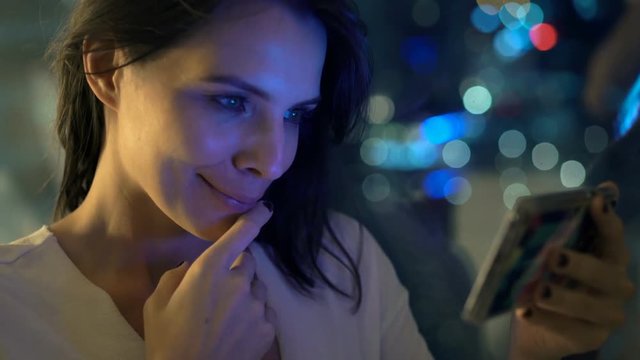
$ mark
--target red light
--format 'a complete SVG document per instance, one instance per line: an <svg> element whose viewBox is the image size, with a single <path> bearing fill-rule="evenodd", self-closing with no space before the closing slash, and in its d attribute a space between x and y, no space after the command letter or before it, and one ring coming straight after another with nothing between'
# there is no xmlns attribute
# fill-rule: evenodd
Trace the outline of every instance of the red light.
<svg viewBox="0 0 640 360"><path fill-rule="evenodd" d="M531 40L533 44L538 50L543 51L547 51L551 49L556 46L558 40L558 36L557 31L551 24L541 23L531 28L529 34Z"/></svg>

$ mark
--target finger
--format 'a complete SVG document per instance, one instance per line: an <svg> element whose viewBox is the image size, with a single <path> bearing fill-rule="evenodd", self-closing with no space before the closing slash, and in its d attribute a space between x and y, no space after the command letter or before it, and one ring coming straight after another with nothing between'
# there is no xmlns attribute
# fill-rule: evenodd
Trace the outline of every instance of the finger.
<svg viewBox="0 0 640 360"><path fill-rule="evenodd" d="M162 306L168 302L183 279L189 268L189 262L183 262L175 268L165 271L159 280L158 284L149 299L153 299L156 304Z"/></svg>
<svg viewBox="0 0 640 360"><path fill-rule="evenodd" d="M598 231L598 247L603 260L626 267L629 261L629 255L626 247L624 243L623 232L623 225L621 219L615 214L611 205L606 201L602 195L597 195L592 202L590 211Z"/></svg>
<svg viewBox="0 0 640 360"><path fill-rule="evenodd" d="M624 268L607 263L591 255L566 249L558 250L552 252L549 263L549 270L554 274L573 279L586 286L595 289L612 297L616 297L624 299L630 299L635 292L635 288L629 279Z"/></svg>
<svg viewBox="0 0 640 360"><path fill-rule="evenodd" d="M538 289L536 293L534 302L537 307L558 314L573 318L608 327L615 327L621 325L624 320L624 311L622 302L617 301L608 297L594 296L581 291L571 290L548 283L543 283Z"/></svg>
<svg viewBox="0 0 640 360"><path fill-rule="evenodd" d="M265 284L256 277L254 276L252 283L251 291L253 296L258 300L261 302L266 302L267 300L267 288Z"/></svg>
<svg viewBox="0 0 640 360"><path fill-rule="evenodd" d="M215 243L204 251L197 261L203 261L202 268L217 268L218 264L222 264L224 269L229 269L235 260L251 243L258 235L261 228L270 218L272 214L262 202L253 208L240 216L227 232L220 237ZM221 258L216 256L217 253Z"/></svg>
<svg viewBox="0 0 640 360"><path fill-rule="evenodd" d="M610 194L612 199L616 202L618 200L620 196L620 192L618 186L612 181L605 181L597 186L596 189L598 192Z"/></svg>
<svg viewBox="0 0 640 360"><path fill-rule="evenodd" d="M581 320L571 318L549 311L535 307L521 308L516 310L516 321L524 323L528 326L541 329L544 332L552 333L556 338L565 342L572 349L569 349L571 353L581 353L596 349L602 346L608 337L610 332L609 328L599 325L585 322Z"/></svg>
<svg viewBox="0 0 640 360"><path fill-rule="evenodd" d="M247 252L242 252L236 259L228 271L233 271L234 273L238 273L245 277L247 281L251 281L255 276L256 268L256 264L255 259L251 253Z"/></svg>

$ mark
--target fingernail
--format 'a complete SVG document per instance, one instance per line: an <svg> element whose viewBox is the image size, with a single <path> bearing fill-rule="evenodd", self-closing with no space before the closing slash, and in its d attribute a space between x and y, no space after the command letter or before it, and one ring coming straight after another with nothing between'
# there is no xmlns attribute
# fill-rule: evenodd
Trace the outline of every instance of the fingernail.
<svg viewBox="0 0 640 360"><path fill-rule="evenodd" d="M542 298L547 299L549 299L551 296L551 290L549 286L545 286L545 287L542 294Z"/></svg>
<svg viewBox="0 0 640 360"><path fill-rule="evenodd" d="M181 266L186 262L184 261L181 262L176 266L173 268L177 268Z"/></svg>
<svg viewBox="0 0 640 360"><path fill-rule="evenodd" d="M268 209L272 214L274 207L273 203L267 200L265 200L264 202L263 200L263 205Z"/></svg>
<svg viewBox="0 0 640 360"><path fill-rule="evenodd" d="M521 315L525 318L530 318L532 315L532 310L531 308L527 308L523 314Z"/></svg>
<svg viewBox="0 0 640 360"><path fill-rule="evenodd" d="M567 267L569 263L569 259L567 255L563 253L562 252L559 256L557 264L558 268L565 268Z"/></svg>
<svg viewBox="0 0 640 360"><path fill-rule="evenodd" d="M605 202L603 206L603 212L605 213L609 213L610 209L609 208L609 203L607 203Z"/></svg>

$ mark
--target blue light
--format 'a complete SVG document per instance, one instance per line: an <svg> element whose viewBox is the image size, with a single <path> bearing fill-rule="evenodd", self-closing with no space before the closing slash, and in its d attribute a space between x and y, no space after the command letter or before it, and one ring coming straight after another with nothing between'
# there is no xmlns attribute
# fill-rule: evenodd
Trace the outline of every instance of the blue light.
<svg viewBox="0 0 640 360"><path fill-rule="evenodd" d="M533 47L529 38L529 31L525 28L521 28L517 30L504 29L497 33L494 39L494 48L499 54L507 58L516 58L521 56Z"/></svg>
<svg viewBox="0 0 640 360"><path fill-rule="evenodd" d="M436 44L431 40L425 37L419 36L414 36L407 39L402 43L401 50L402 55L405 60L411 67L415 71L421 73L429 73L433 71L437 64L437 53Z"/></svg>
<svg viewBox="0 0 640 360"><path fill-rule="evenodd" d="M463 137L466 132L466 121L464 113L450 113L436 116L425 119L421 125L420 130L422 138L433 144L440 144Z"/></svg>
<svg viewBox="0 0 640 360"><path fill-rule="evenodd" d="M544 20L544 13L541 7L534 3L529 3L529 9L525 16L520 19L522 25L529 29L543 22Z"/></svg>
<svg viewBox="0 0 640 360"><path fill-rule="evenodd" d="M623 103L617 119L617 130L616 137L619 138L625 135L637 121L640 114L640 76L639 76Z"/></svg>
<svg viewBox="0 0 640 360"><path fill-rule="evenodd" d="M596 0L573 0L573 4L576 11L583 19L589 21L595 19L598 13L598 5Z"/></svg>
<svg viewBox="0 0 640 360"><path fill-rule="evenodd" d="M423 188L425 192L429 197L437 199L442 199L449 195L451 195L455 192L455 188L447 185L451 180L459 176L457 172L450 170L436 170L427 174L423 182Z"/></svg>
<svg viewBox="0 0 640 360"><path fill-rule="evenodd" d="M496 15L490 15L483 11L480 7L475 7L471 15L471 21L475 28L481 32L486 33L491 33L498 29L501 23L499 17Z"/></svg>
<svg viewBox="0 0 640 360"><path fill-rule="evenodd" d="M522 27L521 17L525 14L518 14L518 9L522 7L521 5L514 3L508 3L509 6L504 5L498 14L499 18L506 28L513 30L515 30Z"/></svg>

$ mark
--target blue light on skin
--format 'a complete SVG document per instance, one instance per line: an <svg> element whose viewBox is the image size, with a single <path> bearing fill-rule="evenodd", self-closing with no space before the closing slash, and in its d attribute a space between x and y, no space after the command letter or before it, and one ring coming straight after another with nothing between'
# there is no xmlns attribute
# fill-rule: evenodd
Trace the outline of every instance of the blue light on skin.
<svg viewBox="0 0 640 360"><path fill-rule="evenodd" d="M422 73L429 73L435 70L437 63L438 57L436 45L431 39L421 36L408 37L401 45L401 52L404 59L411 67L415 72Z"/></svg>
<svg viewBox="0 0 640 360"><path fill-rule="evenodd" d="M619 138L625 135L637 121L640 114L640 76L639 76L627 96L622 105L617 120L617 125L616 138Z"/></svg>
<svg viewBox="0 0 640 360"><path fill-rule="evenodd" d="M486 13L479 7L475 7L471 15L471 21L475 28L479 31L485 33L491 33L495 31L499 28L501 23L500 18L496 15L491 15Z"/></svg>
<svg viewBox="0 0 640 360"><path fill-rule="evenodd" d="M449 113L428 118L423 121L420 128L420 132L423 139L428 141L433 144L441 144L463 137L466 132L466 119L464 113L457 112L459 113Z"/></svg>
<svg viewBox="0 0 640 360"><path fill-rule="evenodd" d="M575 9L579 16L588 21L595 19L598 14L598 5L597 0L573 0L573 4Z"/></svg>
<svg viewBox="0 0 640 360"><path fill-rule="evenodd" d="M428 196L435 199L442 199L449 195L446 190L451 191L450 187L445 186L452 180L460 175L456 172L448 169L444 169L442 170L436 170L431 172L427 174L423 182L423 189Z"/></svg>

